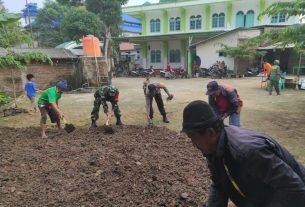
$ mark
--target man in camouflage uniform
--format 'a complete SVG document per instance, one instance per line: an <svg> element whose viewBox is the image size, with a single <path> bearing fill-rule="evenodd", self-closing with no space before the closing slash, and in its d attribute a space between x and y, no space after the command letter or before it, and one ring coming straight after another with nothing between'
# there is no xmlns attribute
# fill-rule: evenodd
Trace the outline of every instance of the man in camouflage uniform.
<svg viewBox="0 0 305 207"><path fill-rule="evenodd" d="M152 108L153 99L155 99L160 113L163 117L163 122L168 123L169 123L169 120L167 119L167 115L165 110L163 100L161 94L161 89L162 89L166 92L168 96L167 100L172 100L173 96L173 95L169 93L168 89L166 87L163 83L150 83L148 82L150 81L146 82L147 85L145 86L145 81L143 85L143 86L146 99L146 106L147 116L149 124L150 125L152 124L153 116L153 106Z"/></svg>
<svg viewBox="0 0 305 207"><path fill-rule="evenodd" d="M103 86L95 92L94 97L95 97L94 106L94 107L91 113L91 118L92 122L91 127L93 128L97 128L96 121L99 117L99 113L100 105L102 104L104 112L107 116L108 120L112 116L112 111L113 111L116 118L117 120L116 125L123 125L120 118L121 116L118 104L119 94L119 92L117 88L112 86L106 85L108 86ZM112 110L110 113L108 109L108 108L107 101L111 103L112 106Z"/></svg>
<svg viewBox="0 0 305 207"><path fill-rule="evenodd" d="M271 67L270 76L269 93L269 95L272 95L273 86L275 88L277 95L280 95L279 82L279 81L281 77L281 73L279 64L280 64L279 60L275 60L274 63L275 64Z"/></svg>

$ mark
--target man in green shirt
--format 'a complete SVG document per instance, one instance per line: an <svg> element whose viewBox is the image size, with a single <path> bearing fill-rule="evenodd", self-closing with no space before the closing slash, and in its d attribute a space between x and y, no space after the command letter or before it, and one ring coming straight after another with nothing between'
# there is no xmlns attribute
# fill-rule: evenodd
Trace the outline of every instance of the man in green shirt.
<svg viewBox="0 0 305 207"><path fill-rule="evenodd" d="M43 92L38 101L38 104L41 115L40 125L41 129L41 138L47 138L46 134L45 133L45 128L47 117L48 113L49 115L52 123L57 123L58 128L61 128L60 121L64 116L64 115L59 108L58 103L58 102L61 97L63 91L67 90L67 80L63 80L58 82L56 86L48 88L48 89Z"/></svg>
<svg viewBox="0 0 305 207"><path fill-rule="evenodd" d="M277 95L280 95L279 85L279 81L281 77L281 74L279 64L280 64L279 60L275 60L274 63L275 64L271 67L270 76L269 91L269 95L272 95L272 91L273 87L274 87L277 93Z"/></svg>

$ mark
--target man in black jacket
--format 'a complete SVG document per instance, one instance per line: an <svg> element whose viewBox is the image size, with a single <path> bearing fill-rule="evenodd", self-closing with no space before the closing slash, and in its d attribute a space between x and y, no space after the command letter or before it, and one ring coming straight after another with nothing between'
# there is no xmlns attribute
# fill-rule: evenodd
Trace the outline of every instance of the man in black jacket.
<svg viewBox="0 0 305 207"><path fill-rule="evenodd" d="M205 101L194 101L185 107L183 114L183 130L191 139L193 143L203 154L207 159L212 181L207 207L227 207L229 198L237 207L305 207L305 168L295 160L287 150L270 137L258 132L233 126L224 126L223 121L218 118L211 107Z"/></svg>

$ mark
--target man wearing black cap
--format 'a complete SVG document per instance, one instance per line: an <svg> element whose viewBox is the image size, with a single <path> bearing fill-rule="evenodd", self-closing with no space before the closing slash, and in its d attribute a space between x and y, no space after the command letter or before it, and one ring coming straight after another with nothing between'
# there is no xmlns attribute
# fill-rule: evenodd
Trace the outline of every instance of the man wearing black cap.
<svg viewBox="0 0 305 207"><path fill-rule="evenodd" d="M206 95L208 95L209 104L211 105L216 114L224 120L225 118L229 117L229 124L232 125L236 126L240 126L240 113L243 103L238 94L236 89L232 86L226 85L219 85L216 81L212 81L207 84L207 90Z"/></svg>
<svg viewBox="0 0 305 207"><path fill-rule="evenodd" d="M210 105L203 101L193 101L184 108L183 115L183 130L192 141L193 145L199 149L207 159L208 165L211 175L212 183L206 207L227 207L229 198L237 207L305 207L305 168L295 160L287 150L270 137L262 133L233 126L223 126L223 120L218 118Z"/></svg>

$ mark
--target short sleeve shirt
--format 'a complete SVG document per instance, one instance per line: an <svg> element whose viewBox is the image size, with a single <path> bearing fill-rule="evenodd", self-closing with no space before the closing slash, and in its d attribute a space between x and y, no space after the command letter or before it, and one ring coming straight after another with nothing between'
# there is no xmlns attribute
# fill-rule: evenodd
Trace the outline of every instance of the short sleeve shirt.
<svg viewBox="0 0 305 207"><path fill-rule="evenodd" d="M50 103L57 103L55 102L61 98L61 94L56 92L56 86L53 87L49 88L40 96L40 97L38 101L39 106L40 105L44 105Z"/></svg>
<svg viewBox="0 0 305 207"><path fill-rule="evenodd" d="M25 85L25 87L26 95L30 97L35 97L36 95L36 90L37 84L34 82L27 82Z"/></svg>

